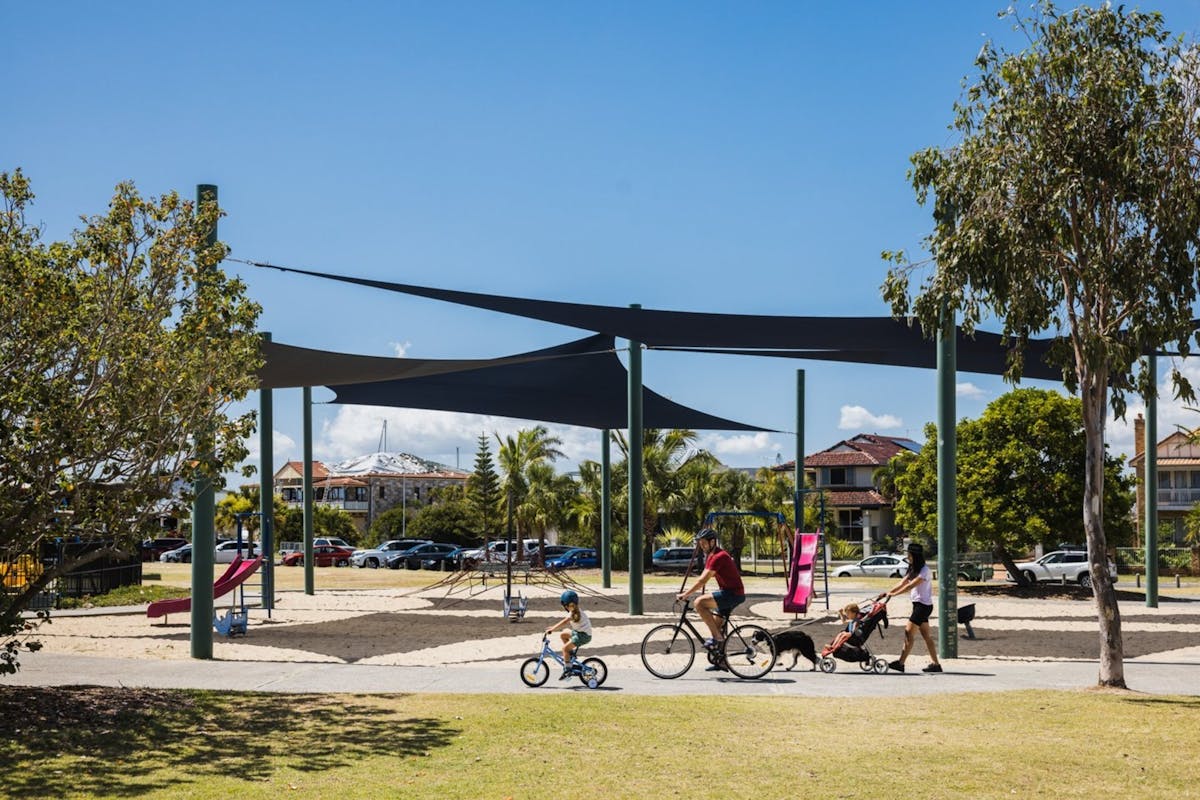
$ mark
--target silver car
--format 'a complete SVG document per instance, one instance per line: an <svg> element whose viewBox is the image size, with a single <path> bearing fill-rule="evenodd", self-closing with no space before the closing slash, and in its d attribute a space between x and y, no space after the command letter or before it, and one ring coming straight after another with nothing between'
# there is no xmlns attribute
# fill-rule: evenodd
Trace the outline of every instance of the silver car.
<svg viewBox="0 0 1200 800"><path fill-rule="evenodd" d="M419 545L431 543L428 539L400 539L386 541L375 548L355 550L350 558L351 564L356 567L376 568L385 566L389 557L410 549Z"/></svg>

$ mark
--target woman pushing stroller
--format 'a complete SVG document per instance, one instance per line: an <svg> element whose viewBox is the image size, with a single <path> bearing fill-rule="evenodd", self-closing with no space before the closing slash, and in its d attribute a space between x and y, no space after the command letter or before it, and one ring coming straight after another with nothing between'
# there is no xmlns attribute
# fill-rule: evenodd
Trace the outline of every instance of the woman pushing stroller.
<svg viewBox="0 0 1200 800"><path fill-rule="evenodd" d="M885 601L908 590L912 604L912 610L905 626L905 641L899 658L887 664L890 669L900 672L905 672L905 663L913 647L916 631L920 632L925 642L932 662L921 670L930 673L939 673L943 671L938 659L929 621L933 609L931 572L925 561L923 547L917 543L910 543L907 549L909 562L906 574L897 585L875 599Z"/></svg>

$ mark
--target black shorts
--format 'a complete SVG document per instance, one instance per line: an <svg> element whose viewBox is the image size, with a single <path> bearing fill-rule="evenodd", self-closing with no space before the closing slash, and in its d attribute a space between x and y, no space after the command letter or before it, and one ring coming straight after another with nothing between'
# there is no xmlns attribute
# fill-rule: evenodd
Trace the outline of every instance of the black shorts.
<svg viewBox="0 0 1200 800"><path fill-rule="evenodd" d="M912 624L920 625L928 622L931 616L933 608L932 604L926 604L913 602L909 620Z"/></svg>

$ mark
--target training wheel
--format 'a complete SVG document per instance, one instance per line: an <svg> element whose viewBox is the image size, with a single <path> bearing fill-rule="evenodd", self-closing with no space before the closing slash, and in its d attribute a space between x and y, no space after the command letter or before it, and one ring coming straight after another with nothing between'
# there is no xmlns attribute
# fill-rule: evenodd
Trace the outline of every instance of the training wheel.
<svg viewBox="0 0 1200 800"><path fill-rule="evenodd" d="M819 667L822 672L827 673L833 673L836 669L836 662L834 658L830 656L825 656L819 660Z"/></svg>

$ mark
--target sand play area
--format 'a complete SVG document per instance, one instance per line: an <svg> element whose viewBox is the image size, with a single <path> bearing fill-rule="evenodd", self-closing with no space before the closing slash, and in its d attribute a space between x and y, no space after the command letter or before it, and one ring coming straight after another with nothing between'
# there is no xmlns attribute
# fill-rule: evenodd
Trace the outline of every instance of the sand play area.
<svg viewBox="0 0 1200 800"><path fill-rule="evenodd" d="M214 658L231 661L314 662L417 666L514 664L540 650L541 631L562 617L557 600L560 584L513 585L528 604L524 619L514 622L503 615L504 582L447 592L447 587L320 589L312 596L294 588L276 592L277 602L269 617L263 609L251 609L247 636L228 639L214 633ZM960 625L959 658L1032 660L1093 660L1099 656L1099 644L1094 606L1089 596L1072 587L1037 598L1015 598L997 581L974 592L960 586L959 606L975 603L974 639L966 639ZM189 659L189 614L151 620L142 613L110 613L97 609L78 616L61 612L38 632L47 652L141 659ZM646 585L643 616L629 615L627 590L623 584L582 596L595 628L595 635L585 654L603 657L610 667L640 667L639 643L650 626L673 618L674 585ZM1135 658L1200 650L1200 601L1193 597L1163 597L1158 608L1146 607L1140 595L1123 593L1121 607L1126 658ZM824 596L818 596L805 617L783 613L780 579L747 579L748 598L738 617L776 631L792 627L808 632L819 649L839 630L833 612L843 604L874 596L881 587L842 581L830 582L829 613ZM876 654L892 657L899 652L910 603L903 597L890 603L891 627L869 643ZM925 649L919 641L914 656L922 662ZM219 613L228 608L228 598L216 601ZM582 580L591 587L600 585L585 575Z"/></svg>

